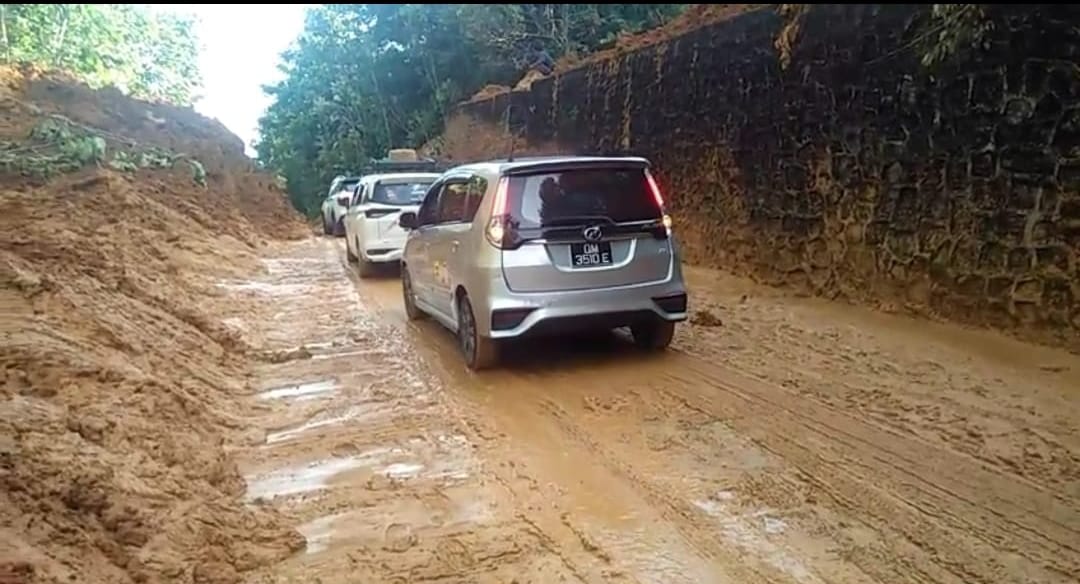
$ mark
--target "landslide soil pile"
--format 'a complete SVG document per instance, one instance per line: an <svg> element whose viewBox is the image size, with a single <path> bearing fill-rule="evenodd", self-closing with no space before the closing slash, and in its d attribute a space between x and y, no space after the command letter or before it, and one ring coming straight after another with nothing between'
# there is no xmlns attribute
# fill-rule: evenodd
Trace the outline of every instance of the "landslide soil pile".
<svg viewBox="0 0 1080 584"><path fill-rule="evenodd" d="M254 356L235 332L205 315L222 298L216 284L221 278L258 271L257 250L271 238L301 237L309 231L288 206L285 195L243 155L243 145L221 125L189 110L135 101L113 91L95 91L61 77L30 70L0 69L0 542L0 582L236 582L244 572L302 548L304 540L271 511L243 505L244 482L225 449L246 427L240 395L248 391L243 380ZM41 169L73 158L88 164Z"/></svg>

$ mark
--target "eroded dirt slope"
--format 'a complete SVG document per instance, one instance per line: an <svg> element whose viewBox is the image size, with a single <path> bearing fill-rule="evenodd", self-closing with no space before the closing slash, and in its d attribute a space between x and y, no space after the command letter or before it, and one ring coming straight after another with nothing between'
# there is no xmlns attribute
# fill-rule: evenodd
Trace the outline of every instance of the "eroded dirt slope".
<svg viewBox="0 0 1080 584"><path fill-rule="evenodd" d="M99 93L57 77L3 69L0 91L0 135L6 154L35 153L36 146L19 147L47 119L106 137L109 148L156 148L182 152L206 163L206 184L199 184L187 167L125 171L91 166L44 180L6 172L0 178L0 580L19 582L234 582L242 572L301 548L304 540L273 512L243 508L244 481L225 451L226 436L245 425L233 395L243 387L243 373L257 356L221 323L204 316L220 294L213 282L238 270L248 273L266 239L306 234L282 195L242 157L242 147L218 125L189 111L142 104L113 93Z"/></svg>

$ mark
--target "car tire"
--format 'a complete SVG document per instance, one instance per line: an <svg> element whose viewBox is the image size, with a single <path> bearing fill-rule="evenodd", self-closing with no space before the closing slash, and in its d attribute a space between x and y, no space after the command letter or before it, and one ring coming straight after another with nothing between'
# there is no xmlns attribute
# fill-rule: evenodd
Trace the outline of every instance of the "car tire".
<svg viewBox="0 0 1080 584"><path fill-rule="evenodd" d="M326 213L321 213L323 232L324 235L331 235L330 223L325 214Z"/></svg>
<svg viewBox="0 0 1080 584"><path fill-rule="evenodd" d="M407 320L415 321L423 319L423 312L416 306L414 294L411 281L411 277L406 266L402 264L401 271L403 298Z"/></svg>
<svg viewBox="0 0 1080 584"><path fill-rule="evenodd" d="M467 295L462 294L458 302L458 340L467 368L476 371L493 368L498 363L498 342L488 337L481 336L478 331L472 307Z"/></svg>
<svg viewBox="0 0 1080 584"><path fill-rule="evenodd" d="M357 255L358 272L360 277L364 279L371 277L375 271L375 265L371 262L365 259L359 252Z"/></svg>
<svg viewBox="0 0 1080 584"><path fill-rule="evenodd" d="M673 339L675 328L675 323L668 321L661 321L657 322L644 323L631 326L631 331L635 344L640 348L651 351L661 351L667 348L671 343Z"/></svg>
<svg viewBox="0 0 1080 584"><path fill-rule="evenodd" d="M351 263L356 263L358 260L358 255L354 254L351 247L349 245L347 240L346 243L346 251L347 261Z"/></svg>
<svg viewBox="0 0 1080 584"><path fill-rule="evenodd" d="M333 235L337 237L341 237L345 236L344 219L345 218L341 218L333 223Z"/></svg>

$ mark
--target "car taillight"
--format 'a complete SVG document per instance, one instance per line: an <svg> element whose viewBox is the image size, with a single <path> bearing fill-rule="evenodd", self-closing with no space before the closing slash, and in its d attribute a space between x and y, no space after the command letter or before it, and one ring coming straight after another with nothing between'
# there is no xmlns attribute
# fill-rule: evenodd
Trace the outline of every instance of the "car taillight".
<svg viewBox="0 0 1080 584"><path fill-rule="evenodd" d="M350 201L350 197L348 196L340 196L336 199L339 205L348 207Z"/></svg>
<svg viewBox="0 0 1080 584"><path fill-rule="evenodd" d="M499 180L492 206L490 218L485 230L486 239L496 248L505 249L509 238L508 230L509 226L508 200L509 180L506 176Z"/></svg>
<svg viewBox="0 0 1080 584"><path fill-rule="evenodd" d="M672 218L667 214L662 193L658 184L652 174L646 171L646 177L647 183L662 216L662 221L667 234L670 235L672 228Z"/></svg>

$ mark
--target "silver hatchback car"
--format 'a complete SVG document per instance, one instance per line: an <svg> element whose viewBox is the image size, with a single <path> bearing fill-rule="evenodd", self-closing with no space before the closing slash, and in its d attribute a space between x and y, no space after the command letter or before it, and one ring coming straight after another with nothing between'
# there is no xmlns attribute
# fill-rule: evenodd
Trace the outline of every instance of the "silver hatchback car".
<svg viewBox="0 0 1080 584"><path fill-rule="evenodd" d="M672 340L675 324L687 318L687 297L679 252L659 187L650 171L650 161L636 157L546 157L487 162L456 167L442 174L430 187L417 213L403 212L398 223L409 232L403 253L401 274L405 307L410 320L429 315L456 333L468 368L481 369L497 364L501 341L528 336L557 334L574 330L629 327L636 344L647 349L665 349Z"/></svg>

